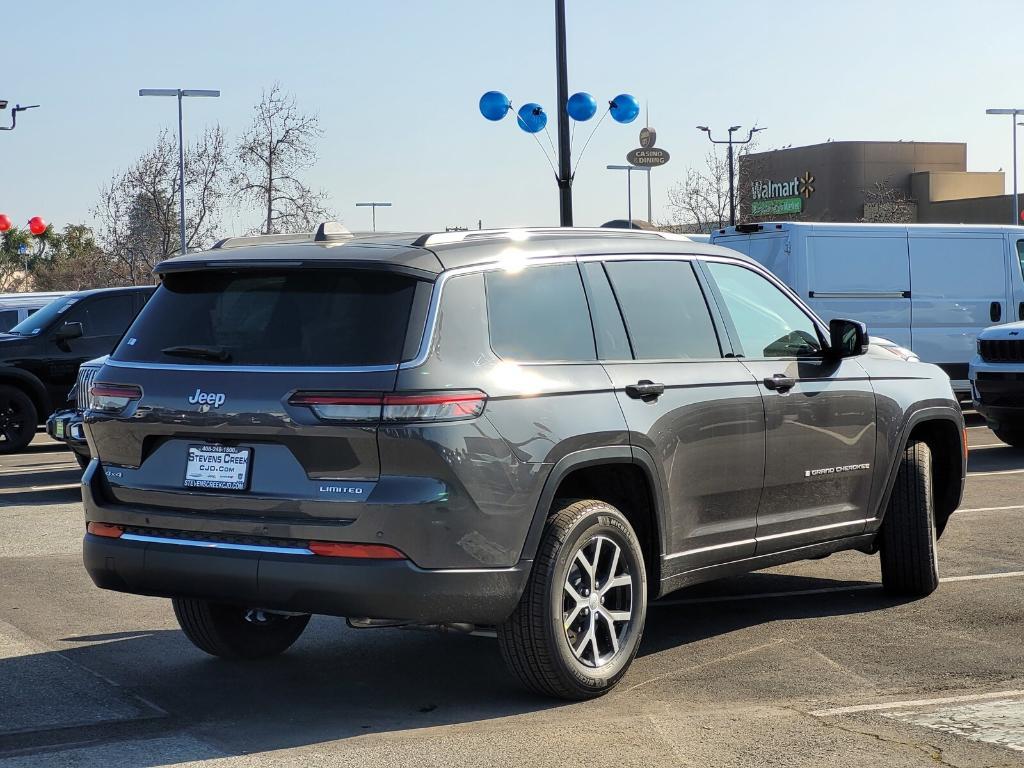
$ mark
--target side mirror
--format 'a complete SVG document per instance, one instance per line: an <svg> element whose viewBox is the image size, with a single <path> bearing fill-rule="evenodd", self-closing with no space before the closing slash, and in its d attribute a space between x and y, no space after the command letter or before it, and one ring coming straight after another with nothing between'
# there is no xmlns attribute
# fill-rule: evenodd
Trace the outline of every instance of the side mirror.
<svg viewBox="0 0 1024 768"><path fill-rule="evenodd" d="M869 336L866 325L862 322L843 319L833 319L829 322L830 340L830 352L833 357L840 358L859 356L867 352L869 343Z"/></svg>
<svg viewBox="0 0 1024 768"><path fill-rule="evenodd" d="M66 322L56 331L55 340L59 342L63 342L82 337L84 335L82 322Z"/></svg>

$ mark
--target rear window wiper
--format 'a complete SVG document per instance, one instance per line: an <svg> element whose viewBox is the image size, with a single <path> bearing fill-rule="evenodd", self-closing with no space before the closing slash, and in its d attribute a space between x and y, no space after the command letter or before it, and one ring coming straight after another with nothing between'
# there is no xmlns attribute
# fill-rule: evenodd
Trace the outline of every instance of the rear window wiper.
<svg viewBox="0 0 1024 768"><path fill-rule="evenodd" d="M231 358L231 354L223 347L211 345L177 345L166 347L161 350L163 354L173 356L188 357L223 362L228 362Z"/></svg>

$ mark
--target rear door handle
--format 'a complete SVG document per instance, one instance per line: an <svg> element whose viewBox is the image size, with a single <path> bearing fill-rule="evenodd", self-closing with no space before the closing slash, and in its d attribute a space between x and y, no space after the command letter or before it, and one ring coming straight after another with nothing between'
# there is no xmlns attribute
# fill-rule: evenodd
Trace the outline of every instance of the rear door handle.
<svg viewBox="0 0 1024 768"><path fill-rule="evenodd" d="M796 385L796 378L788 377L783 374L775 374L771 377L765 377L762 382L767 389L783 392L787 391Z"/></svg>
<svg viewBox="0 0 1024 768"><path fill-rule="evenodd" d="M649 380L641 380L636 384L626 385L625 390L626 394L631 398L649 401L656 399L664 392L665 386L663 383L656 383Z"/></svg>
<svg viewBox="0 0 1024 768"><path fill-rule="evenodd" d="M1002 315L1002 307L1001 302L992 301L990 305L990 318L992 322L1000 322Z"/></svg>

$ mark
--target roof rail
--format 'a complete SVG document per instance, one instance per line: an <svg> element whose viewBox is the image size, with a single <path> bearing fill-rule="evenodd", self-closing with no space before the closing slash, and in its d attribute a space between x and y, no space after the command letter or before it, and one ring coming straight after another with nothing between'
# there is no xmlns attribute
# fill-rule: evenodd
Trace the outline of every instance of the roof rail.
<svg viewBox="0 0 1024 768"><path fill-rule="evenodd" d="M492 239L527 240L533 236L585 237L608 236L689 241L685 235L653 230L603 228L599 227L586 228L580 227L550 227L546 228L517 228L482 230L455 231L424 234L412 244L416 246L427 246L453 244L477 240Z"/></svg>
<svg viewBox="0 0 1024 768"><path fill-rule="evenodd" d="M251 245L263 245L280 243L315 242L331 242L352 239L353 235L349 230L339 223L334 221L321 222L315 232L293 233L263 234L224 238L214 244L212 249L226 249Z"/></svg>

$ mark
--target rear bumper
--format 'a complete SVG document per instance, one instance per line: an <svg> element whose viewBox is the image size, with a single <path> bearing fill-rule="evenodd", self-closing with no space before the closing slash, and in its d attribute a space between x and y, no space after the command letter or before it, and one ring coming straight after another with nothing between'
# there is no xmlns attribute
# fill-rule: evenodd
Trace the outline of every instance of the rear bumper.
<svg viewBox="0 0 1024 768"><path fill-rule="evenodd" d="M972 363L971 376L973 403L976 410L985 417L990 426L1001 427L1024 427L1024 363L1004 364L989 364L977 359Z"/></svg>
<svg viewBox="0 0 1024 768"><path fill-rule="evenodd" d="M106 538L86 534L83 543L85 568L96 585L104 589L162 597L193 597L267 609L363 618L393 619L421 623L465 622L494 625L506 619L515 608L529 575L530 562L523 561L508 569L425 570L407 561L385 560L376 561L262 552L248 552Z"/></svg>

